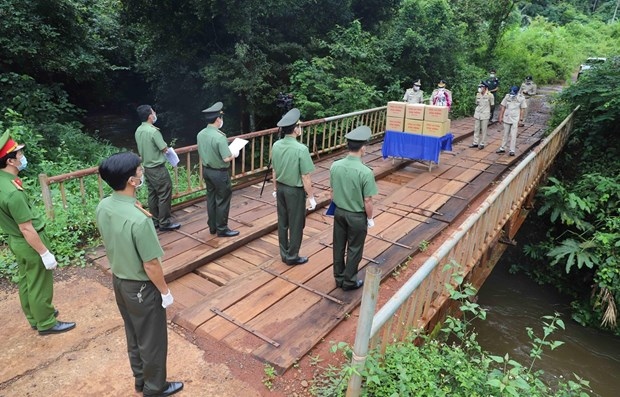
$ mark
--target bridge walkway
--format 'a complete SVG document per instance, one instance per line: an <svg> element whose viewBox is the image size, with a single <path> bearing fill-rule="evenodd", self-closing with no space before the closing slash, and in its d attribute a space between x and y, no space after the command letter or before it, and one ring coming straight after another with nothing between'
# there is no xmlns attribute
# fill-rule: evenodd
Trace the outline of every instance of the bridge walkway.
<svg viewBox="0 0 620 397"><path fill-rule="evenodd" d="M240 231L240 236L233 238L218 238L209 234L204 200L176 211L175 216L183 225L179 231L160 233L160 240L165 252L163 264L164 272L175 297L175 304L169 314L174 323L201 337L214 338L238 351L251 354L284 372L324 337L360 303L361 290L345 292L335 286L332 273L332 218L324 215L324 208L329 202L329 168L334 159L342 158L342 154L315 161L316 170L312 176L318 208L308 214L300 254L310 258L308 265L289 267L279 260L275 200L271 195L271 185L266 186L264 196L258 197L262 182L233 191L229 226ZM380 193L375 199L375 227L368 231L360 273L362 279L366 264L376 263L382 266L384 278L443 230L512 165L542 138L545 126L529 123L519 131L516 158L494 153L501 140L501 132L497 124L489 128L489 143L484 149L470 148L473 118L452 121L452 127L455 138L452 152L443 152L439 164L429 172L426 165L411 161L382 159L380 142L369 145L364 161L374 170ZM108 268L104 250L100 247L90 254L90 259L103 268Z"/></svg>

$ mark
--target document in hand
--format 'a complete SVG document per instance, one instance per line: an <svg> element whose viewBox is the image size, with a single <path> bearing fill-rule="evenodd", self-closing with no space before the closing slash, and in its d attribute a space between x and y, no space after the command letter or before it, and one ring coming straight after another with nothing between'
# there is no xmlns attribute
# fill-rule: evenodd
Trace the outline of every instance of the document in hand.
<svg viewBox="0 0 620 397"><path fill-rule="evenodd" d="M168 162L174 167L176 167L179 162L179 158L174 149L170 147L167 151L166 150L165 156Z"/></svg>
<svg viewBox="0 0 620 397"><path fill-rule="evenodd" d="M229 148L232 153L238 152L241 152L241 149L250 141L240 138L236 138L230 143Z"/></svg>

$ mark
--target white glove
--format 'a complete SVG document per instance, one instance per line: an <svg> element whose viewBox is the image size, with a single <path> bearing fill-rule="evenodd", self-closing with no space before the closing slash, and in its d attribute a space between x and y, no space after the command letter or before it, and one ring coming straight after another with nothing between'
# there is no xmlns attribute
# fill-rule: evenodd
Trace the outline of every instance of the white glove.
<svg viewBox="0 0 620 397"><path fill-rule="evenodd" d="M310 196L309 200L310 206L306 209L310 210L314 210L316 207L317 203L314 197L315 196Z"/></svg>
<svg viewBox="0 0 620 397"><path fill-rule="evenodd" d="M277 191L274 190L272 193L272 196L275 198L277 198Z"/></svg>
<svg viewBox="0 0 620 397"><path fill-rule="evenodd" d="M235 150L234 152L231 152L233 157L236 158L238 157L240 153L239 150Z"/></svg>
<svg viewBox="0 0 620 397"><path fill-rule="evenodd" d="M173 303L174 299L169 288L167 294L164 295L164 294L161 295L162 299L162 306L164 309L171 305Z"/></svg>
<svg viewBox="0 0 620 397"><path fill-rule="evenodd" d="M367 218L367 224L368 228L370 228L374 227L375 223L373 219L371 218Z"/></svg>
<svg viewBox="0 0 620 397"><path fill-rule="evenodd" d="M47 270L55 269L57 266L57 262L54 255L48 250L47 249L44 253L40 255L44 265Z"/></svg>

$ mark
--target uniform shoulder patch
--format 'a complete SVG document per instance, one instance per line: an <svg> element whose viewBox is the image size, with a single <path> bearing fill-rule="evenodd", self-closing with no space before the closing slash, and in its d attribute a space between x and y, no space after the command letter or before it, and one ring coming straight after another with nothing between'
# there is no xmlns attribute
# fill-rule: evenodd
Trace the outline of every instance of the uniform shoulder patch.
<svg viewBox="0 0 620 397"><path fill-rule="evenodd" d="M152 218L152 214L141 206L143 205L138 201L137 200L134 204L136 208L137 208L148 217L151 218Z"/></svg>
<svg viewBox="0 0 620 397"><path fill-rule="evenodd" d="M11 181L16 188L21 191L23 191L22 183L21 179L17 178L16 178Z"/></svg>

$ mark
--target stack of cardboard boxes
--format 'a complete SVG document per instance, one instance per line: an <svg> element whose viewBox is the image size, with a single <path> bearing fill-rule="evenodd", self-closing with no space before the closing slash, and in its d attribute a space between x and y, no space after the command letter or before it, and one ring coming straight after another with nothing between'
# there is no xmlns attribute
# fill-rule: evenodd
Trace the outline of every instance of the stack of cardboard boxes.
<svg viewBox="0 0 620 397"><path fill-rule="evenodd" d="M448 118L448 108L437 106L418 104L410 104L403 102L392 101L387 103L387 109L386 130L435 136L443 136L450 131L450 121Z"/></svg>

